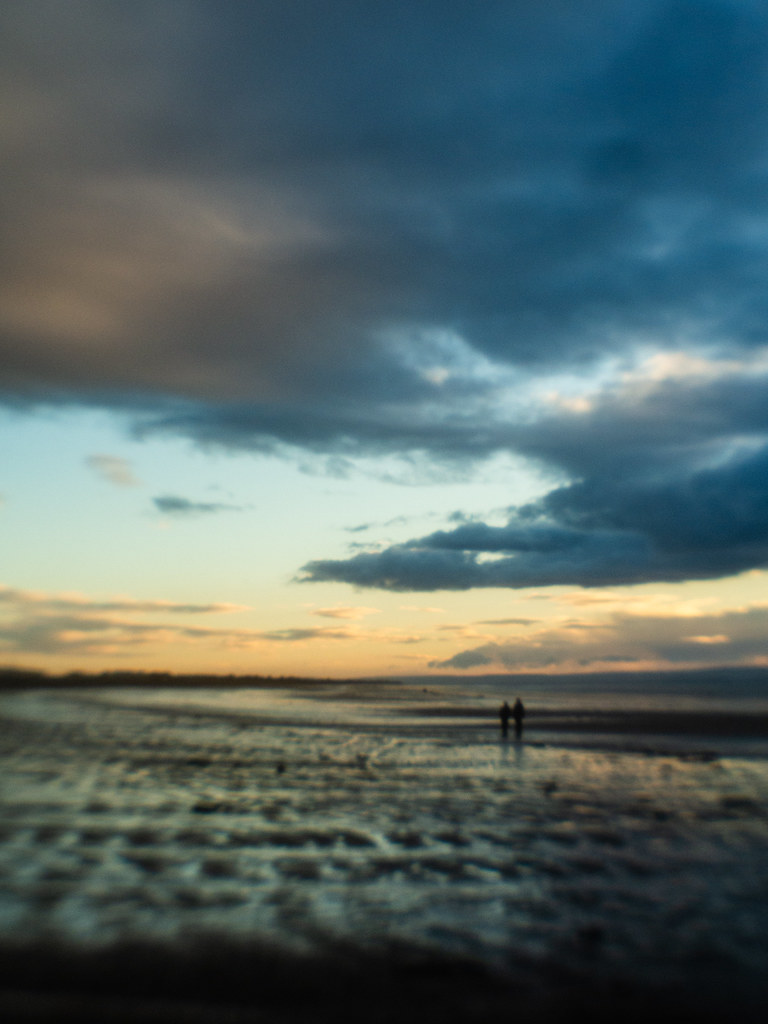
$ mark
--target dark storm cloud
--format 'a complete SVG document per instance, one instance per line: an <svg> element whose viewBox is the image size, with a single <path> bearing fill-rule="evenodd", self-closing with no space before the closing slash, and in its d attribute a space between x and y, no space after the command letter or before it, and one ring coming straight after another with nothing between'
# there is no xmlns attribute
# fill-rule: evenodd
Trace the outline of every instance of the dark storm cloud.
<svg viewBox="0 0 768 1024"><path fill-rule="evenodd" d="M444 547L436 535L378 552L362 552L346 560L314 560L304 567L302 579L306 581L342 581L358 586L401 591L464 590L480 587L528 587L563 583L602 586L608 583L635 582L642 578L638 569L648 561L643 538L614 532L561 531L559 547L546 540L537 548L543 532L536 526L526 532L511 528L512 537L502 541L504 556L486 561L479 557L477 550L460 550L456 539L447 534ZM522 548L515 547L522 539Z"/></svg>
<svg viewBox="0 0 768 1024"><path fill-rule="evenodd" d="M236 444L259 432L298 443L332 444L346 437L375 445L397 406L418 410L437 393L415 369L429 332L454 331L476 352L515 367L576 365L626 346L626 335L691 332L699 343L749 345L762 339L766 245L757 227L766 214L764 156L768 23L761 6L726 2L584 3L450 3L215 4L193 1L116 6L93 3L11 5L4 9L4 89L11 113L5 132L2 386L7 396L104 402L192 400L195 414L169 420L176 430ZM418 430L392 438L392 446L441 446L441 433ZM438 397L451 402L470 382L457 380ZM228 403L243 402L253 416L234 415ZM309 399L303 419L289 412ZM344 422L335 419L340 396Z"/></svg>
<svg viewBox="0 0 768 1024"><path fill-rule="evenodd" d="M0 13L4 246L0 262L0 395L6 402L96 404L132 414L139 435L180 434L204 445L267 451L287 446L341 456L387 453L470 463L497 451L518 451L564 482L533 508L513 509L505 528L467 525L377 553L309 564L307 576L403 590L698 578L765 564L763 450L768 441L765 374L736 372L707 381L671 377L645 398L607 391L583 417L543 413L536 405L546 375L634 368L639 352L676 351L742 361L766 346L768 253L768 11L751 0L594 0L572 3L319 0L311 5L264 0L227 4L193 0L124 4L41 2L5 5Z"/></svg>
<svg viewBox="0 0 768 1024"><path fill-rule="evenodd" d="M472 521L379 551L363 551L345 560L316 560L303 567L303 579L313 581L337 580L360 586L405 591L574 584L589 586L723 577L768 564L768 448L763 377L758 373L749 378L736 374L675 387L667 381L640 385L596 399L590 411L556 415L514 432L519 450L563 470L574 482L553 489L535 503L510 509L508 521L503 527ZM666 404L675 401L671 416Z"/></svg>

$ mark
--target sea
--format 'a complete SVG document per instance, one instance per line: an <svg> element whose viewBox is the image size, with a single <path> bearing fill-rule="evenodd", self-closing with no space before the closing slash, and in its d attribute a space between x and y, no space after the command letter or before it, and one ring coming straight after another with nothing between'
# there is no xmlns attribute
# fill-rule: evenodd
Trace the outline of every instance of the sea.
<svg viewBox="0 0 768 1024"><path fill-rule="evenodd" d="M441 677L213 687L39 686L0 692L0 1009L27 1021L86 1018L133 1003L126 1020L150 1020L158 999L171 1000L178 1019L203 1021L205 1007L243 1015L260 1006L260 1020L340 1020L340 1010L366 999L368 1019L393 1019L383 1009L398 991L409 992L410 1008L442 1004L444 1019L486 1019L512 999L521 1019L566 1016L575 1003L624 1011L650 998L706 1016L707 1008L728 1006L744 1019L768 996L768 684L765 672L723 672L591 677ZM527 709L521 737L501 737L497 705L521 697ZM371 985L353 978L389 978L371 1007Z"/></svg>

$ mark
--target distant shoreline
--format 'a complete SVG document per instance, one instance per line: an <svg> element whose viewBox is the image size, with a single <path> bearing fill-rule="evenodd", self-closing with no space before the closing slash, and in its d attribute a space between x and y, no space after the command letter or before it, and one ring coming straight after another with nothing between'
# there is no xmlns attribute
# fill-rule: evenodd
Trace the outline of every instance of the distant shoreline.
<svg viewBox="0 0 768 1024"><path fill-rule="evenodd" d="M116 671L97 673L74 672L63 674L50 674L42 671L10 668L0 668L0 692L47 688L59 688L63 689L116 687L166 689L170 688L191 689L271 688L354 685L396 685L398 681L384 678L345 678L282 676L201 674L179 674L162 672Z"/></svg>
<svg viewBox="0 0 768 1024"><path fill-rule="evenodd" d="M342 677L216 673L180 673L150 670L110 670L99 672L73 671L66 673L53 673L43 670L0 665L0 691L29 689L110 687L195 689L272 688L330 686L428 686L433 685L458 684L478 688L490 685L505 685L520 691L550 688L554 690L583 689L587 681L595 691L649 687L680 687L685 689L692 683L726 688L722 696L731 696L731 691L743 686L764 686L768 698L768 666L717 666L701 668L643 670L615 672L555 673L548 674L523 672L491 673L479 675L448 673L418 675Z"/></svg>
<svg viewBox="0 0 768 1024"><path fill-rule="evenodd" d="M163 691L218 692L232 690L300 691L303 697L318 700L364 701L381 698L383 690L400 688L407 699L391 710L399 730L410 734L430 730L452 731L457 725L498 730L496 698L489 693L451 703L449 690L437 703L430 703L427 686L415 687L415 679L358 678L340 679L312 677L241 675L191 675L154 672L108 672L96 674L74 673L55 675L32 671L0 669L0 694L38 691L64 694L75 691L89 691L95 700L98 690L134 690L158 694ZM768 740L768 709L717 708L704 706L685 708L665 707L601 706L600 692L589 693L589 702L579 707L537 705L535 693L526 698L525 738L548 741L554 734L562 738L582 736L668 736L742 740ZM295 724L293 716L240 708L224 709L218 706L160 705L152 701L152 713L199 715L263 725ZM348 729L348 721L322 718L323 728ZM355 727L362 730L382 728L382 722L358 722ZM560 677L551 677L551 690L557 689ZM755 671L743 670L746 679L755 679ZM700 674L690 673L689 682L700 679ZM510 677L510 685L521 682L517 677ZM679 681L680 672L672 677Z"/></svg>

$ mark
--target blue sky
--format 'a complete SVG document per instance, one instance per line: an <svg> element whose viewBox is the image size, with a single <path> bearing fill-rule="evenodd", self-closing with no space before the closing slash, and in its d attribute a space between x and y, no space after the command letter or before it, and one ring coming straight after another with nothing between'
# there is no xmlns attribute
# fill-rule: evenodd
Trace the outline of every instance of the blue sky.
<svg viewBox="0 0 768 1024"><path fill-rule="evenodd" d="M121 667L339 675L512 670L544 671L766 663L768 541L768 307L764 285L768 260L768 17L762 4L741 0L556 3L373 2L345 0L117 3L32 1L5 5L1 14L4 256L0 262L0 497L0 661L59 669Z"/></svg>

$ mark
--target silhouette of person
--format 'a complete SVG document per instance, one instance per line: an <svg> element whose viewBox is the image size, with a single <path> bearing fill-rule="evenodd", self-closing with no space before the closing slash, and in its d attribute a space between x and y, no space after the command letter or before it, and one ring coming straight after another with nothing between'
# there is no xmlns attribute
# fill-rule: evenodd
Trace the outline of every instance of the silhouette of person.
<svg viewBox="0 0 768 1024"><path fill-rule="evenodd" d="M525 716L525 709L521 700L517 698L512 710L512 716L515 722L515 732L516 738L520 738L522 734L523 720Z"/></svg>
<svg viewBox="0 0 768 1024"><path fill-rule="evenodd" d="M502 737L507 737L509 728L509 721L513 713L507 701L504 702L499 709L499 715L501 726L501 731Z"/></svg>

